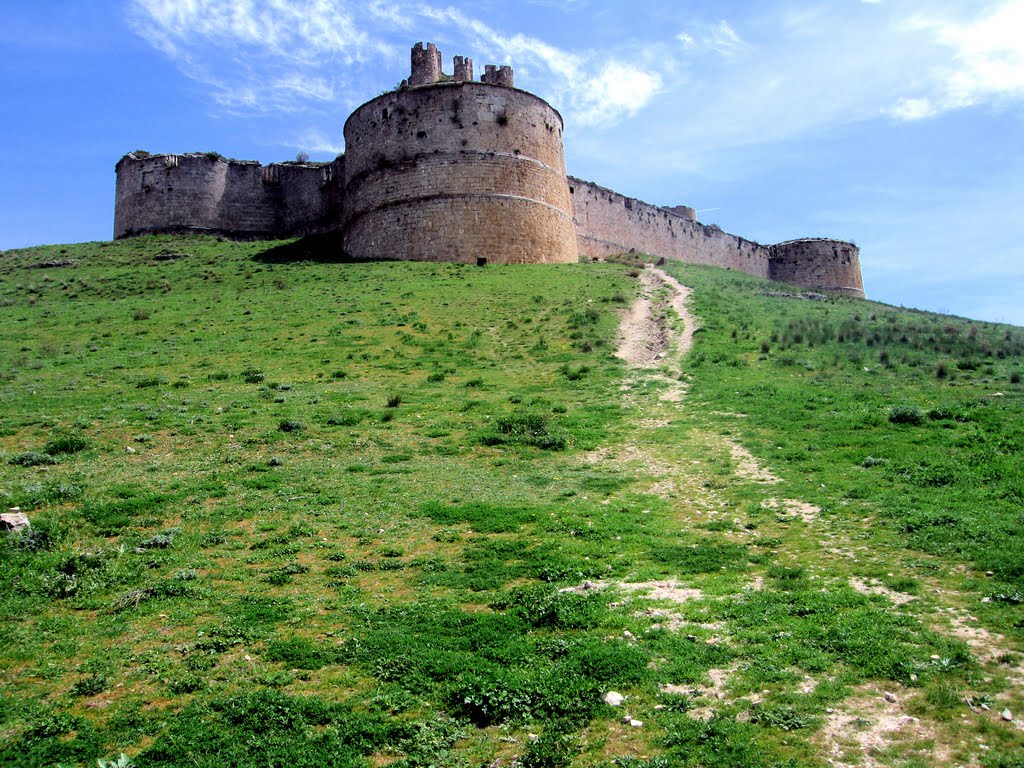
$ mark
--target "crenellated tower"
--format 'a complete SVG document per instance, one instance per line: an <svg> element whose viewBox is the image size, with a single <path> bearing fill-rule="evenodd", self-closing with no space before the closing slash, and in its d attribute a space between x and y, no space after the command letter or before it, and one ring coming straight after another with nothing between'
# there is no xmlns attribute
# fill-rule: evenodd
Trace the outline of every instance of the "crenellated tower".
<svg viewBox="0 0 1024 768"><path fill-rule="evenodd" d="M485 72L481 78L481 82L510 88L514 88L514 73L510 66L504 65L499 67L495 65L489 64L485 66Z"/></svg>
<svg viewBox="0 0 1024 768"><path fill-rule="evenodd" d="M471 60L458 56L454 58L455 76L428 81L441 57L433 45L412 48L410 87L387 93L359 107L345 123L346 164L342 245L349 256L362 259L389 258L476 263L576 262L578 255L566 174L562 141L563 121L558 112L538 96L506 86L512 82L512 68L487 66L493 81L473 82Z"/></svg>
<svg viewBox="0 0 1024 768"><path fill-rule="evenodd" d="M438 83L442 78L441 54L434 43L429 43L425 46L421 41L413 46L411 54L411 73L407 83L411 87Z"/></svg>
<svg viewBox="0 0 1024 768"><path fill-rule="evenodd" d="M469 82L474 80L473 62L471 58L460 56L455 56L453 62L453 69L454 71L453 80L463 82Z"/></svg>

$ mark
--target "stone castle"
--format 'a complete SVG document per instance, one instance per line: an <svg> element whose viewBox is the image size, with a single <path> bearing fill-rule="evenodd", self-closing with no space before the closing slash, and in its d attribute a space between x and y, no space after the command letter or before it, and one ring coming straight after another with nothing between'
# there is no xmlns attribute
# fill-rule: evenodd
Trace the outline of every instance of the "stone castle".
<svg viewBox="0 0 1024 768"><path fill-rule="evenodd" d="M474 80L472 59L455 56L453 76L444 74L436 45L413 46L411 76L397 88L358 107L344 124L345 153L330 163L286 162L267 165L225 158L215 153L167 154L129 153L116 166L115 238L157 233L210 233L237 239L275 239L334 233L344 254L355 259L389 258L472 263L558 263L634 251L691 263L716 265L817 290L864 297L858 248L851 243L821 238L801 239L773 245L762 245L698 222L692 207L658 207L565 174L562 116L543 99L515 87L512 68L488 65L479 81Z"/></svg>

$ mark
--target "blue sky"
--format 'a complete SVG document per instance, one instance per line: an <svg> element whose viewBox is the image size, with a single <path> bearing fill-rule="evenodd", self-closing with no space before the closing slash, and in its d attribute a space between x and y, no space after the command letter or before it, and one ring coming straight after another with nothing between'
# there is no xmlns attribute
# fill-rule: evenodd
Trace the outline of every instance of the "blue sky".
<svg viewBox="0 0 1024 768"><path fill-rule="evenodd" d="M0 248L110 238L112 228L115 161L127 151L179 152L215 150L230 156L268 162L294 158L299 150L325 160L343 150L342 123L355 106L396 85L408 73L410 45L420 40L438 43L449 71L454 53L471 56L479 73L485 63L513 64L517 85L547 99L563 113L569 173L659 205L693 205L701 220L765 244L801 236L831 236L858 242L868 296L886 302L1024 326L1024 1L841 0L706 1L484 0L451 6L442 0L37 0L33 3L6 1L0 11L0 83L5 105L0 124Z"/></svg>

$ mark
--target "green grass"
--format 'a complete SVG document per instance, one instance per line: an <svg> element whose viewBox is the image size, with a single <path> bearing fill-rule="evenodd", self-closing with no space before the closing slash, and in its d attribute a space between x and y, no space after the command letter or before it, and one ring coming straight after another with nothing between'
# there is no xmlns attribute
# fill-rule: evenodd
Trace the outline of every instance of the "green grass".
<svg viewBox="0 0 1024 768"><path fill-rule="evenodd" d="M819 302L766 295L779 286L719 270L669 265L693 293L702 328L682 369L630 373L613 355L619 310L636 294L635 278L620 264L472 268L463 265L282 263L273 244L155 236L120 242L44 247L0 254L0 360L0 505L21 507L33 521L31 532L0 536L0 764L85 766L126 752L138 766L327 765L475 766L518 757L524 766L820 766L816 734L835 711L872 688L895 689L959 761L1009 761L1022 740L996 717L975 716L963 698L1022 708L1008 678L1019 671L1024 625L1022 330L841 299ZM954 636L945 615L952 606L1002 638L997 659L985 660ZM783 481L768 487L737 474L733 442L750 450ZM903 606L854 588L852 578L916 598ZM643 593L668 581L691 590L684 601L652 600ZM690 388L683 406L657 399L681 374ZM785 498L818 505L812 524L786 513ZM602 703L608 689L628 695L626 710ZM73 267L34 268L58 257ZM896 745L893 761L916 759ZM645 726L622 725L625 710Z"/></svg>

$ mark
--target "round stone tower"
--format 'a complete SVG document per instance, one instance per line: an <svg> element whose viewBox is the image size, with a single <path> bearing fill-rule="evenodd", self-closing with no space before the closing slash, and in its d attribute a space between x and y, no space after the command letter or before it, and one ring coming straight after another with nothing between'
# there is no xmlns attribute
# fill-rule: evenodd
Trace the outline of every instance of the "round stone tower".
<svg viewBox="0 0 1024 768"><path fill-rule="evenodd" d="M439 73L440 55L433 46L416 45L412 52L413 74L398 90L381 95L358 108L345 123L345 203L342 222L342 246L351 257L363 259L387 258L474 263L544 263L577 261L577 244L563 154L561 115L541 98L513 87L512 69L487 67L486 82L473 82L472 60L456 57L454 78Z"/></svg>
<svg viewBox="0 0 1024 768"><path fill-rule="evenodd" d="M813 289L822 290L861 298L865 297L859 258L859 250L854 243L824 238L806 238L784 242L769 247L769 278L775 280Z"/></svg>

